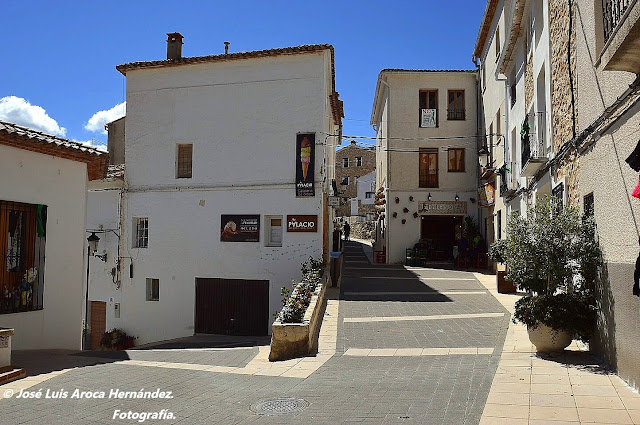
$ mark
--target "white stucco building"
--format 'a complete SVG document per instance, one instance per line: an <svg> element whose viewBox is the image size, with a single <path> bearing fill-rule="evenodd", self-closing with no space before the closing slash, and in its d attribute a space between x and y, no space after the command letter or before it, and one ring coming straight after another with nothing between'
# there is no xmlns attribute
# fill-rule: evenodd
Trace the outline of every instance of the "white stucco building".
<svg viewBox="0 0 640 425"><path fill-rule="evenodd" d="M281 288L300 278L300 264L311 256L319 259L328 254L325 248L331 245L333 213L325 202L334 174L333 154L341 125L342 105L335 90L333 46L316 45L188 58L181 55L182 35L169 33L167 60L127 63L116 68L127 77L127 114L124 120L124 179L104 183L108 188L93 186L95 196L106 199L90 201L89 229L117 229L119 236L119 264L112 280L109 258L91 291L91 300L106 303L106 329L118 326L138 338L136 344L204 333L268 335L274 312L281 308ZM109 213L100 218L101 204L108 204Z"/></svg>
<svg viewBox="0 0 640 425"><path fill-rule="evenodd" d="M0 122L0 179L3 183L0 187L0 301L0 327L15 328L12 344L12 349L81 349L82 343L85 296L84 277L86 273L87 239L85 228L88 180L103 179L108 159L107 154L74 142L5 122Z"/></svg>
<svg viewBox="0 0 640 425"><path fill-rule="evenodd" d="M397 263L405 260L406 248L411 248L420 240L429 240L433 259L438 261L452 259L454 242L460 238L463 219L468 215L477 221L478 124L476 71L384 69L379 74L372 111L371 122L377 132L376 186L385 188L386 209L379 222L377 250L386 250L387 263Z"/></svg>
<svg viewBox="0 0 640 425"><path fill-rule="evenodd" d="M376 189L376 172L372 170L372 172L358 178L356 191L357 193L356 197L350 199L351 205L351 216L361 216L370 221L373 213L374 197Z"/></svg>

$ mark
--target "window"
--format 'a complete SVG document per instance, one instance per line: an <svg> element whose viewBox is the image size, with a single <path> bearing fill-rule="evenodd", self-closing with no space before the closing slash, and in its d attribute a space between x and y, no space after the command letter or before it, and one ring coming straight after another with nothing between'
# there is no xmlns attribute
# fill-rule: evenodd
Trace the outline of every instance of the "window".
<svg viewBox="0 0 640 425"><path fill-rule="evenodd" d="M178 148L177 155L177 165L176 178L192 178L192 162L193 144L180 144L176 147Z"/></svg>
<svg viewBox="0 0 640 425"><path fill-rule="evenodd" d="M500 36L499 25L496 29L495 38L495 49L496 63L500 55L500 49L501 51L500 42Z"/></svg>
<svg viewBox="0 0 640 425"><path fill-rule="evenodd" d="M420 149L419 158L419 187L423 188L438 187L438 149Z"/></svg>
<svg viewBox="0 0 640 425"><path fill-rule="evenodd" d="M356 165L357 167L361 167L362 165L362 157L357 157L355 158L356 160Z"/></svg>
<svg viewBox="0 0 640 425"><path fill-rule="evenodd" d="M374 197L374 192L366 192L365 194L365 198L368 199L370 199Z"/></svg>
<svg viewBox="0 0 640 425"><path fill-rule="evenodd" d="M564 206L564 185L565 184L561 183L552 189L552 196L556 197L559 201L559 208L563 208Z"/></svg>
<svg viewBox="0 0 640 425"><path fill-rule="evenodd" d="M267 241L267 246L272 247L282 247L282 237L283 233L282 220L283 220L282 216L266 216L265 218L266 224L265 228L266 234L265 240Z"/></svg>
<svg viewBox="0 0 640 425"><path fill-rule="evenodd" d="M148 248L148 217L138 217L133 219L133 248Z"/></svg>
<svg viewBox="0 0 640 425"><path fill-rule="evenodd" d="M512 109L515 104L516 102L516 92L517 94L516 87L516 82L514 81L512 85L510 87L510 102Z"/></svg>
<svg viewBox="0 0 640 425"><path fill-rule="evenodd" d="M0 276L0 296L4 297L0 303L0 314L15 313L42 309L44 292L45 253L47 222L47 206L39 204L29 204L0 200Z"/></svg>
<svg viewBox="0 0 640 425"><path fill-rule="evenodd" d="M497 215L497 233L498 239L502 239L502 210L498 210Z"/></svg>
<svg viewBox="0 0 640 425"><path fill-rule="evenodd" d="M498 109L495 120L496 122L496 143L498 144L500 143L501 127L501 113L500 109Z"/></svg>
<svg viewBox="0 0 640 425"><path fill-rule="evenodd" d="M346 176L341 183L341 185L349 185L350 181L350 177L348 176Z"/></svg>
<svg viewBox="0 0 640 425"><path fill-rule="evenodd" d="M451 148L453 149L448 149L448 172L465 172L465 149L455 148Z"/></svg>
<svg viewBox="0 0 640 425"><path fill-rule="evenodd" d="M438 90L421 90L419 93L419 127L438 127Z"/></svg>
<svg viewBox="0 0 640 425"><path fill-rule="evenodd" d="M355 176L353 180L353 182L356 186L358 182L358 176Z"/></svg>
<svg viewBox="0 0 640 425"><path fill-rule="evenodd" d="M349 166L349 159L347 158L343 158L343 168L348 168Z"/></svg>
<svg viewBox="0 0 640 425"><path fill-rule="evenodd" d="M465 120L464 90L448 90L448 101L447 120Z"/></svg>
<svg viewBox="0 0 640 425"><path fill-rule="evenodd" d="M159 301L159 279L151 278L146 278L146 301Z"/></svg>
<svg viewBox="0 0 640 425"><path fill-rule="evenodd" d="M584 196L583 201L584 211L583 218L585 219L594 217L594 197L593 193L591 193Z"/></svg>

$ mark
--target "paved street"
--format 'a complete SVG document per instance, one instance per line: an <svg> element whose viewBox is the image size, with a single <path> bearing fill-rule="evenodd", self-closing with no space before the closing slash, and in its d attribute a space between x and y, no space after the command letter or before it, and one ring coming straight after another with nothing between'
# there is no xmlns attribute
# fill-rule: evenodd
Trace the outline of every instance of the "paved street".
<svg viewBox="0 0 640 425"><path fill-rule="evenodd" d="M113 423L114 411L158 412L165 408L176 416L172 423L292 423L352 423L475 424L480 422L502 351L510 319L509 313L470 272L371 265L358 242L350 242L345 251L345 268L338 301L338 291L331 292L320 340L319 354L315 357L272 364L265 361L268 347L130 350L126 359L112 358L92 366L83 366L101 361L83 356L67 356L62 370L37 376L4 386L2 390L31 386L30 391L42 390L43 398L26 400L12 398L0 400L0 423L41 423ZM309 405L300 412L278 415L259 415L251 411L251 405L275 398L304 399ZM147 391L172 391L172 399L108 398L112 389L136 392L143 388ZM71 399L74 389L105 392L105 398ZM68 397L61 399L44 398L47 390L68 392ZM72 357L83 367L68 369ZM122 423L135 423L134 419L123 419Z"/></svg>

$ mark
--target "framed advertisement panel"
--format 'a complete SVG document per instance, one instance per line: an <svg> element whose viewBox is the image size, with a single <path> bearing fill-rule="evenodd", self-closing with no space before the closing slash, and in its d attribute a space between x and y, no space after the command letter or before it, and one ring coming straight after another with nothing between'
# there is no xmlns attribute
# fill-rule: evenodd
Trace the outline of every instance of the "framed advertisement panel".
<svg viewBox="0 0 640 425"><path fill-rule="evenodd" d="M260 215L221 215L221 221L220 240L223 242L259 242L260 226Z"/></svg>
<svg viewBox="0 0 640 425"><path fill-rule="evenodd" d="M296 197L315 197L315 192L314 182L315 178L315 133L301 133L296 135L296 186Z"/></svg>

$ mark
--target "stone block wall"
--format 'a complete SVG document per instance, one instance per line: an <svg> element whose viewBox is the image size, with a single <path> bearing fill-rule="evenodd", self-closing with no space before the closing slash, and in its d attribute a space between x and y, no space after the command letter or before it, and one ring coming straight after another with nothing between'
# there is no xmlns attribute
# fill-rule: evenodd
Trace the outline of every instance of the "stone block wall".
<svg viewBox="0 0 640 425"><path fill-rule="evenodd" d="M339 191L344 192L340 195L347 203L336 210L336 216L349 216L351 208L348 199L357 197L357 185L355 181L355 177L360 177L375 171L376 167L376 157L375 148L368 148L359 146L352 142L351 144L336 151L336 183ZM340 184L345 177L349 177L349 185L343 185ZM362 157L362 166L357 166L356 157ZM343 167L344 158L348 159L349 163L348 167Z"/></svg>
<svg viewBox="0 0 640 425"><path fill-rule="evenodd" d="M567 0L549 0L549 35L551 46L551 80L552 86L551 95L552 111L551 111L553 146L555 153L565 143L573 138L573 117L570 75L570 70L574 81L574 96L577 96L576 83L576 42L575 19L573 21L573 28L571 28L571 69L569 69L568 55L570 14ZM570 12L575 17L575 8Z"/></svg>

